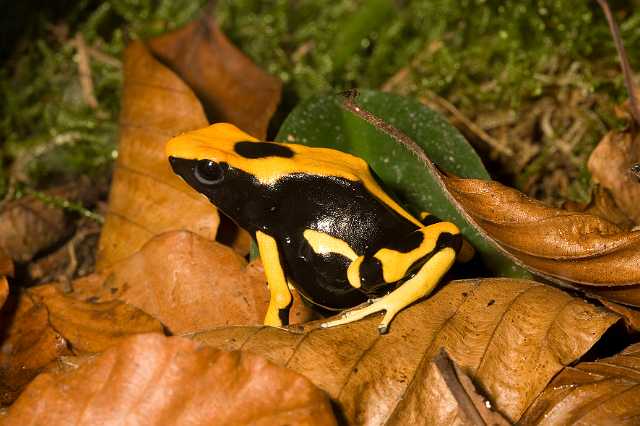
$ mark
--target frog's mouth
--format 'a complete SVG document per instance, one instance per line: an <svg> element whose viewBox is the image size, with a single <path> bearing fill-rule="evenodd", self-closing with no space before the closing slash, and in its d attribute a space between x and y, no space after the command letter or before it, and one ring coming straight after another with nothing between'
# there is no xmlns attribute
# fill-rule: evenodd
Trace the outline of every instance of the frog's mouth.
<svg viewBox="0 0 640 426"><path fill-rule="evenodd" d="M193 175L195 168L195 160L188 160L172 156L169 156L169 162L174 173L181 177L185 181L190 184L188 177Z"/></svg>

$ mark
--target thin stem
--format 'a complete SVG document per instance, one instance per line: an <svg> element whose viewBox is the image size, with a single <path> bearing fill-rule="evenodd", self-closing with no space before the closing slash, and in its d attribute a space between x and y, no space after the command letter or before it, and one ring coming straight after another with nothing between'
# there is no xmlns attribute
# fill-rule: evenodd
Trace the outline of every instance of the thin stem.
<svg viewBox="0 0 640 426"><path fill-rule="evenodd" d="M631 113L638 125L640 125L640 108L636 97L635 86L633 80L633 74L620 34L619 28L612 14L607 0L597 0L598 3L603 10L613 37L620 61L626 87L629 94L631 109Z"/></svg>

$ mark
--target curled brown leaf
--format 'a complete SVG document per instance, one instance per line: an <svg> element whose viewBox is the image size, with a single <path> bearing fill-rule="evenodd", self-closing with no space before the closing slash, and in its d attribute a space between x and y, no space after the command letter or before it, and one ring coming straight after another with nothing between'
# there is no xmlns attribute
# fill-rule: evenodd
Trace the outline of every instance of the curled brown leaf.
<svg viewBox="0 0 640 426"><path fill-rule="evenodd" d="M593 178L610 191L617 205L636 225L640 224L640 183L631 171L632 166L640 161L640 137L630 132L609 132L600 142L589 157L588 166Z"/></svg>
<svg viewBox="0 0 640 426"><path fill-rule="evenodd" d="M640 231L624 232L615 225L601 218L589 214L570 212L549 207L497 182L446 177L445 181L447 189L486 234L500 244L524 264L538 273L570 282L596 286L631 286L640 284Z"/></svg>
<svg viewBox="0 0 640 426"><path fill-rule="evenodd" d="M582 356L619 317L603 308L594 306L552 287L530 281L506 279L488 279L450 282L432 297L401 312L394 321L389 335L379 336L375 325L379 318L370 318L333 329L319 329L308 326L305 332L299 333L267 327L234 327L197 334L193 338L218 348L247 350L264 356L276 363L300 372L329 394L341 408L349 424L383 424L401 410L403 418L419 418L441 409L439 399L429 399L435 406L417 404L405 407L402 401L416 399L415 392L426 392L424 382L417 377L422 367L444 347L451 357L480 387L496 409L511 421L516 421L557 372ZM413 407L420 412L405 412Z"/></svg>
<svg viewBox="0 0 640 426"><path fill-rule="evenodd" d="M93 424L188 425L237 425L241 424L272 425L277 424L336 425L329 401L323 393L302 376L292 371L272 364L259 356L237 352L230 353L203 347L187 339L176 337L167 338L156 333L131 337L102 354L85 361L76 369L64 372L44 373L37 377L8 411L3 423L7 425Z"/></svg>
<svg viewBox="0 0 640 426"><path fill-rule="evenodd" d="M566 367L547 387L522 418L520 424L525 425L590 425L599 424L636 425L640 417L640 344L636 343L617 355L594 362L584 362L572 367Z"/></svg>

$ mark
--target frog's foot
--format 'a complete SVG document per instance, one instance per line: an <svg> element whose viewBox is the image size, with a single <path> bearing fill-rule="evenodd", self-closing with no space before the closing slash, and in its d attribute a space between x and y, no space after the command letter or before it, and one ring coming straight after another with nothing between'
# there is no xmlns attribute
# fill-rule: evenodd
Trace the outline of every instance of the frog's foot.
<svg viewBox="0 0 640 426"><path fill-rule="evenodd" d="M344 313L337 319L323 323L320 327L327 328L347 324L364 318L369 315L382 311L386 311L382 321L377 327L381 335L388 332L389 325L398 312L417 300L429 294L437 284L439 280L450 267L455 259L455 251L451 248L445 248L433 255L421 268L417 274L390 293L367 306L351 310Z"/></svg>
<svg viewBox="0 0 640 426"><path fill-rule="evenodd" d="M370 304L361 308L359 308L344 312L340 317L334 320L326 322L320 325L323 328L328 328L350 323L364 318L372 314L383 311L386 311L383 321L379 324L378 329L381 334L385 334L388 330L388 325L399 310L391 306L384 300L386 298L381 298Z"/></svg>

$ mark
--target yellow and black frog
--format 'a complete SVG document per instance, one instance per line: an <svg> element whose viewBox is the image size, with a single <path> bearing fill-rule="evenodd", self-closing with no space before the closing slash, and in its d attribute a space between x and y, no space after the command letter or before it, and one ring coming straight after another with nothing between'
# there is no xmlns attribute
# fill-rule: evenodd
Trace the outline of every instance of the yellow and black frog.
<svg viewBox="0 0 640 426"><path fill-rule="evenodd" d="M166 153L174 172L252 235L257 242L270 290L270 302L264 324L282 326L292 301L289 286L295 287L306 300L323 308L342 311L369 301L368 305L349 310L336 319L323 323L324 328L356 321L375 312L386 311L378 330L385 334L395 315L406 306L430 293L453 263L462 244L460 232L455 225L424 213L419 221L401 207L381 188L368 164L361 158L332 149L259 141L231 124L219 123L203 129L183 134L167 142Z"/></svg>

